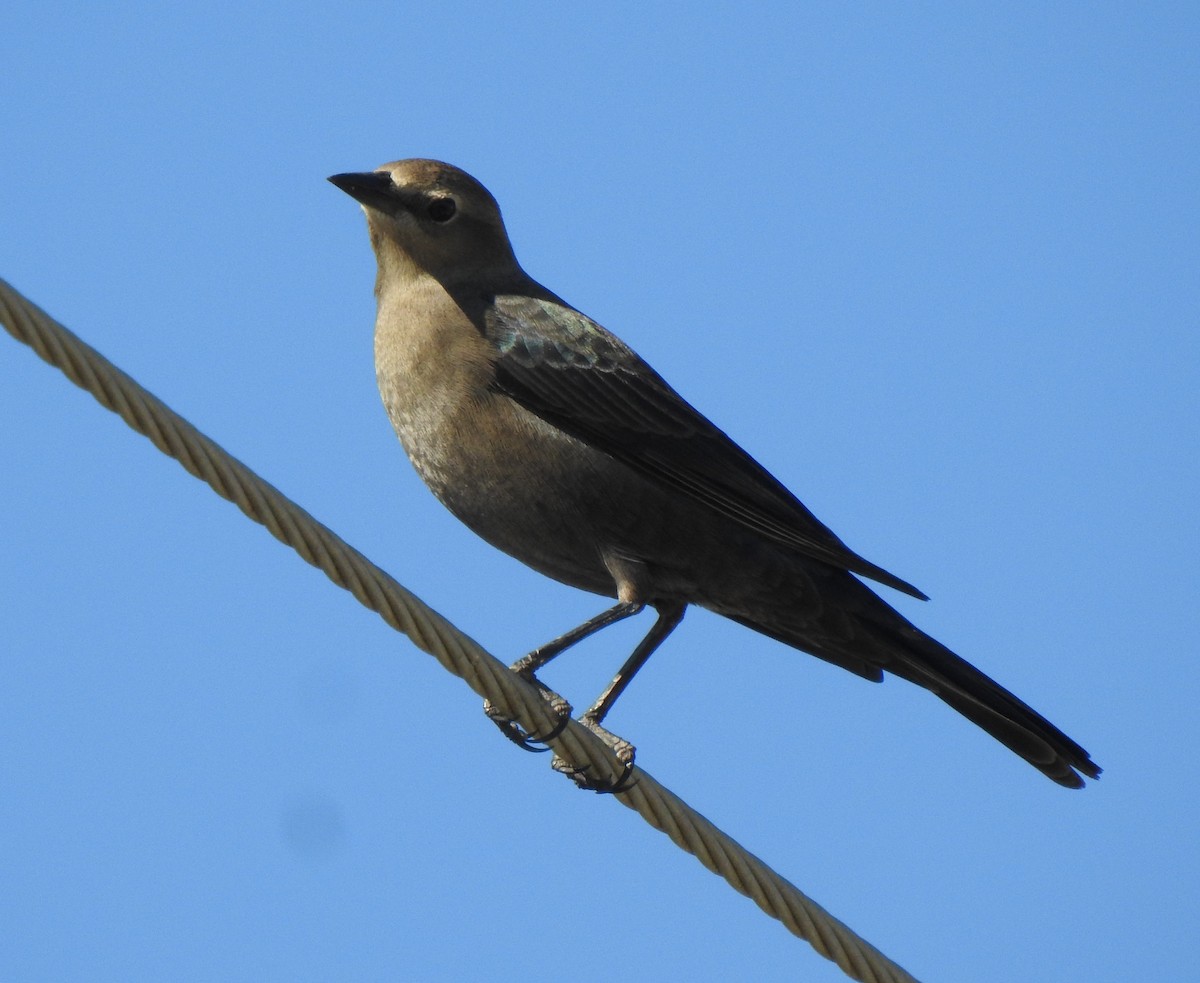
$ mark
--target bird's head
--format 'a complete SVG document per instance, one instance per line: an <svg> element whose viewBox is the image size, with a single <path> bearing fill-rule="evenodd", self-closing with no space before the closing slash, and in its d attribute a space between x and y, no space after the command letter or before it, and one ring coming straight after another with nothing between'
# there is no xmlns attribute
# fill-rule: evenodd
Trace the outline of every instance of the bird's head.
<svg viewBox="0 0 1200 983"><path fill-rule="evenodd" d="M467 173L451 165L428 159L408 159L385 164L371 172L346 173L330 176L329 181L358 201L366 213L372 244L379 262L381 277L428 274L448 285L463 281L504 281L519 272L497 203L485 187Z"/></svg>

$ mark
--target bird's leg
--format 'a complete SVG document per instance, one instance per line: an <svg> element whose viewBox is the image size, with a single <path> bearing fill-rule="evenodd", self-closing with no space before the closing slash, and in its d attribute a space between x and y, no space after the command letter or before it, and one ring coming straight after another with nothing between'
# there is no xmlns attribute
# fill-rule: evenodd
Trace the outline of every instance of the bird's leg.
<svg viewBox="0 0 1200 983"><path fill-rule="evenodd" d="M488 700L484 701L484 712L511 741L530 752L542 752L549 749L544 744L561 733L570 719L571 707L563 698L542 684L536 677L536 672L568 648L605 627L642 612L644 604L633 602L621 602L595 616L582 624L534 650L510 666L515 673L536 685L559 716L559 722L551 732L545 735L532 735L525 732L510 718L505 715Z"/></svg>
<svg viewBox="0 0 1200 983"><path fill-rule="evenodd" d="M601 722L642 666L680 622L686 609L686 604L676 603L668 605L656 605L659 617L604 691L592 706L580 716L580 721L609 745L623 765L622 774L614 781L590 778L580 769L573 768L556 755L552 767L572 778L580 787L602 793L614 794L625 790L633 770L635 751L634 746L601 726Z"/></svg>
<svg viewBox="0 0 1200 983"><path fill-rule="evenodd" d="M609 685L591 707L582 715L581 720L592 724L599 725L636 674L655 651L682 620L686 607L682 602L670 605L655 606L659 616L653 626L618 672Z"/></svg>
<svg viewBox="0 0 1200 983"><path fill-rule="evenodd" d="M533 679L536 672L568 648L605 627L640 613L644 608L644 604L635 602L620 602L553 640L532 651L510 667L515 672L527 679Z"/></svg>

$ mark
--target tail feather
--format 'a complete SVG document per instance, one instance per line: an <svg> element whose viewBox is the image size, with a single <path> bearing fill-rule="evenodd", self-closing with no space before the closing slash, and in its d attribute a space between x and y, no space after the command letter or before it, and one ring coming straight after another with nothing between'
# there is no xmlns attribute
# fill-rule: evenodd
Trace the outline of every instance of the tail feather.
<svg viewBox="0 0 1200 983"><path fill-rule="evenodd" d="M880 682L888 672L929 690L1055 782L1070 789L1084 787L1083 777L1094 779L1102 773L1087 751L1020 699L908 621L852 576L827 574L822 586L825 597L836 597L838 604L827 603L818 611L790 608L750 617L741 612L716 609L744 625L871 680Z"/></svg>
<svg viewBox="0 0 1200 983"><path fill-rule="evenodd" d="M905 630L880 632L888 641L893 660L882 667L929 690L1057 783L1070 788L1084 787L1083 776L1096 780L1102 771L1091 759L1087 751L1044 717L999 684L928 635L905 622Z"/></svg>

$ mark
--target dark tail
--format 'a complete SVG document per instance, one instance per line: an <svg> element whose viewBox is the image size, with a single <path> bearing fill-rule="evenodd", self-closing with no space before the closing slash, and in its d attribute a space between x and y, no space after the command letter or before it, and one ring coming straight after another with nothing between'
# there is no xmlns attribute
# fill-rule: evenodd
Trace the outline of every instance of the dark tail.
<svg viewBox="0 0 1200 983"><path fill-rule="evenodd" d="M1083 777L1095 779L1101 772L1086 750L1017 697L931 637L920 631L858 580L840 573L827 573L821 586L824 605L817 614L787 608L769 619L722 611L729 618L873 681L881 681L887 671L929 690L1057 783L1068 788L1083 788ZM809 576L821 572L808 567Z"/></svg>
<svg viewBox="0 0 1200 983"><path fill-rule="evenodd" d="M890 641L889 649L895 658L882 668L926 688L1060 785L1071 788L1084 787L1083 776L1096 780L1101 772L1086 750L1021 700L930 636L904 621L904 628L898 631L884 629L880 641Z"/></svg>

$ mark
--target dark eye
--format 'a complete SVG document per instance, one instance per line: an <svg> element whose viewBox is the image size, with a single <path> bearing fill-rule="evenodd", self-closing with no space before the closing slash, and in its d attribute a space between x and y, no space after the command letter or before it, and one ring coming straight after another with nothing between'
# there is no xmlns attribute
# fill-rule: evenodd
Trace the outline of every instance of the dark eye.
<svg viewBox="0 0 1200 983"><path fill-rule="evenodd" d="M427 215L436 222L441 223L449 222L455 215L457 210L456 202L451 198L446 197L433 199L427 207Z"/></svg>

